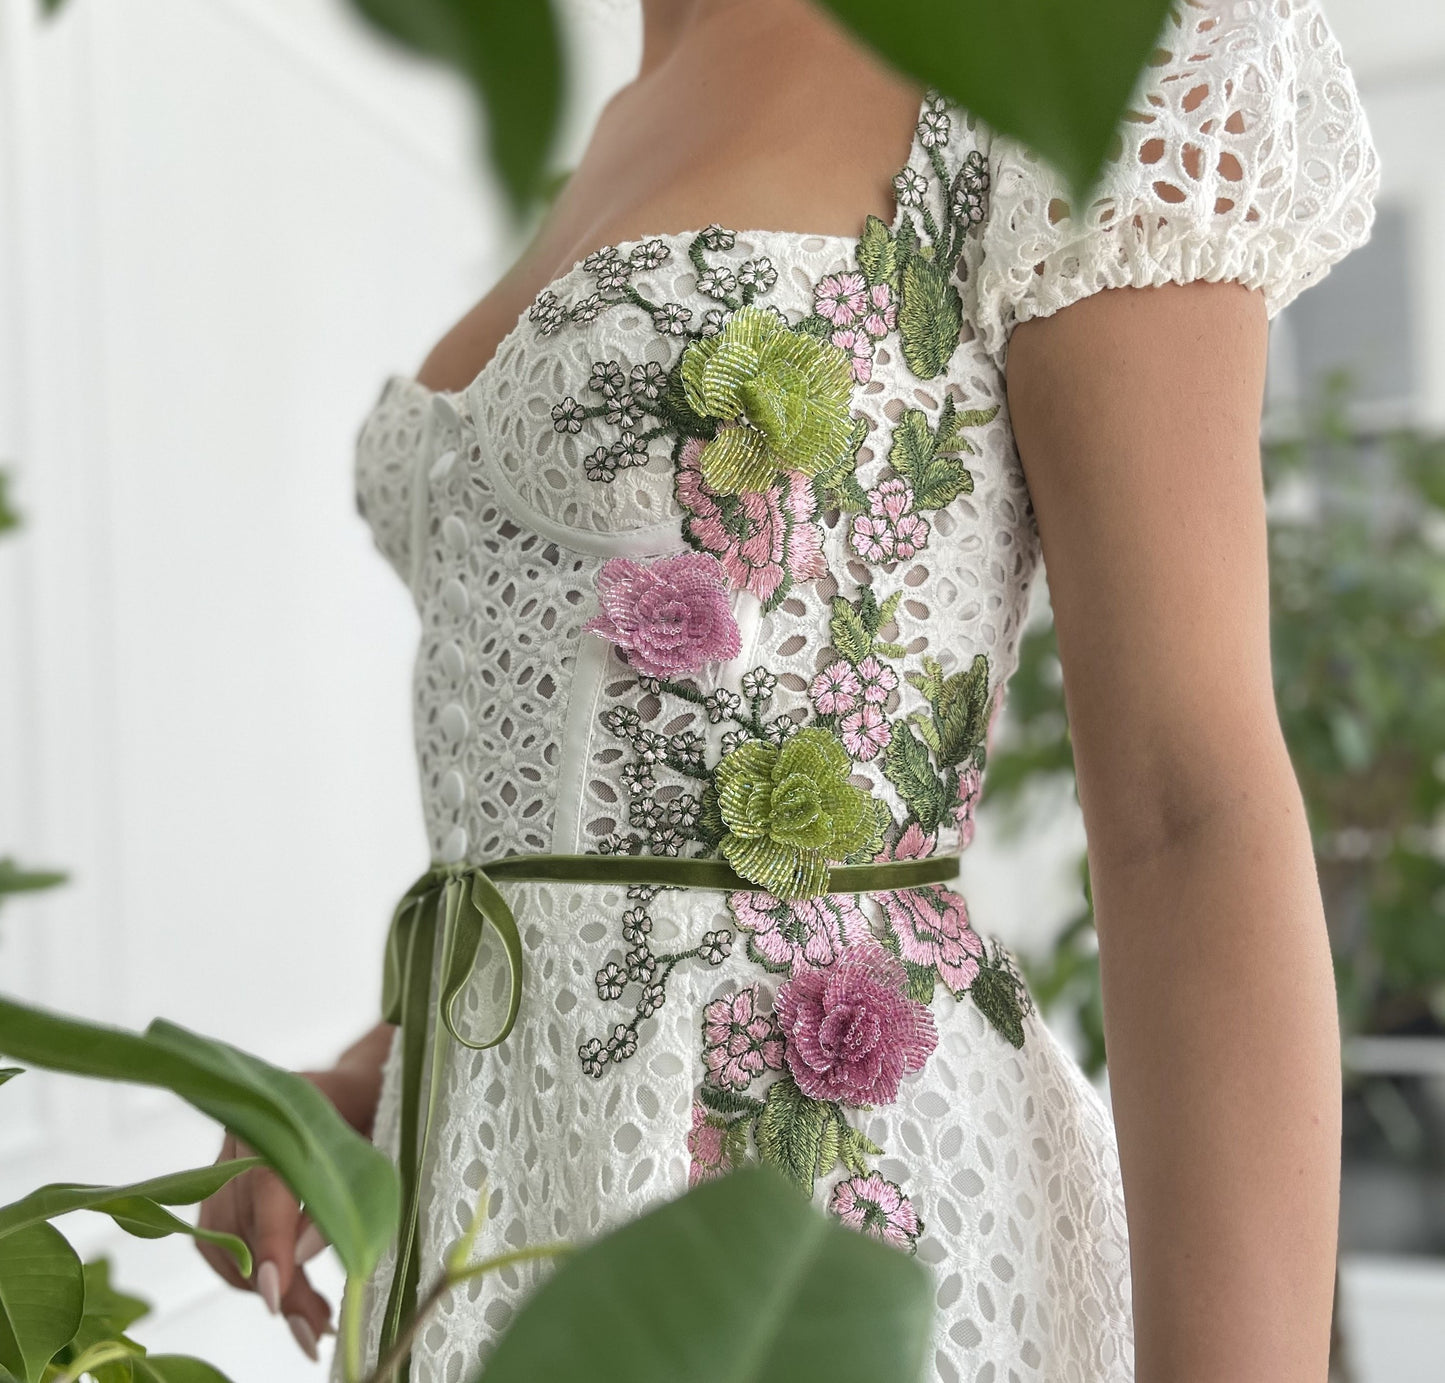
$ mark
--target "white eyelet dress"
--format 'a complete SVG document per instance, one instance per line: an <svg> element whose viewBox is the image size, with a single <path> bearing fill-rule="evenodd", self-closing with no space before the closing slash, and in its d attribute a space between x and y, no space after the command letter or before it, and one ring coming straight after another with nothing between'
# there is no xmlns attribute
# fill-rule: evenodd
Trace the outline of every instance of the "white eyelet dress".
<svg viewBox="0 0 1445 1383"><path fill-rule="evenodd" d="M393 376L359 435L357 495L380 548L414 593L422 630L413 686L416 740L433 861L480 863L513 853L622 853L726 858L757 887L738 891L524 882L499 883L520 924L526 963L519 1020L507 1040L485 1053L449 1047L421 1190L421 1279L430 1280L486 1190L481 1251L598 1235L744 1160L771 1161L842 1222L919 1256L937 1283L931 1376L941 1383L1123 1383L1133 1377L1127 1232L1110 1112L1034 1010L1009 954L969 926L967 856L960 884L856 895L785 894L818 861L908 860L967 849L986 756L1039 561L1037 530L1006 407L1004 365L1011 328L1104 288L1232 279L1263 292L1271 316L1370 234L1379 166L1353 82L1315 0L1181 3L1094 200L1078 208L1050 168L945 100L925 98L891 225L871 218L851 237L709 227L599 249L543 290L469 388L441 395ZM415 1342L413 1379L458 1383L487 1352L547 1268L501 1272L454 1294ZM461 1007L476 1031L491 1031L506 1000L506 970L493 956L474 973ZM396 1154L396 1054L388 1069L375 1137ZM370 1350L392 1271L388 1258L367 1290Z"/></svg>

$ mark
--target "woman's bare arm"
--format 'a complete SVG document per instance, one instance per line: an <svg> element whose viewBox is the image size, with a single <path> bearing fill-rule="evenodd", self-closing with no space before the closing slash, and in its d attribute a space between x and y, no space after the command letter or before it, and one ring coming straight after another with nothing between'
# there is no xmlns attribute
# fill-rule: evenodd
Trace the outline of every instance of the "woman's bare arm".
<svg viewBox="0 0 1445 1383"><path fill-rule="evenodd" d="M1050 584L1085 823L1101 955L1107 1048L1131 1239L1139 1383L1321 1383L1325 1375L1336 1243L1340 1104L1339 1049L1333 979L1309 831L1277 719L1270 672L1266 540L1258 435L1268 329L1261 295L1232 282L1104 291L1014 330L1007 363L1009 408L1038 519Z"/></svg>

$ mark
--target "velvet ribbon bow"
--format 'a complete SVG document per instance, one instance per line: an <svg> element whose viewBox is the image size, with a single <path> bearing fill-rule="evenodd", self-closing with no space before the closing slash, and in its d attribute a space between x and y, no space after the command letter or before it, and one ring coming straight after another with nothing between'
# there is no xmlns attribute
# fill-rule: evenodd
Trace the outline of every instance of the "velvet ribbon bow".
<svg viewBox="0 0 1445 1383"><path fill-rule="evenodd" d="M406 1307L416 1308L420 1273L418 1233L421 1174L431 1141L446 1037L471 1050L486 1050L504 1041L517 1021L523 990L523 945L514 913L496 885L497 880L564 882L620 886L649 885L754 892L759 888L724 861L644 855L538 854L508 856L489 863L433 865L404 893L394 912L385 948L382 1019L400 1026L402 1050L398 1168L402 1198L395 1266L381 1331L380 1354L385 1354L398 1336ZM958 855L833 867L829 870L825 892L850 894L918 887L948 881L959 874ZM487 927L495 932L509 971L508 1001L496 1031L481 1037L464 1032L456 1007L474 970ZM409 1358L399 1376L409 1378ZM434 977L438 999L431 1007Z"/></svg>

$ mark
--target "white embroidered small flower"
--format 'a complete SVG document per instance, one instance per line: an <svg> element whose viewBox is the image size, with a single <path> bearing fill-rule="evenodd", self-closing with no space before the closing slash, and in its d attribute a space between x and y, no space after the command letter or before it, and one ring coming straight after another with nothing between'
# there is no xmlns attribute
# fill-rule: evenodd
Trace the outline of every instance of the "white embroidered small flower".
<svg viewBox="0 0 1445 1383"><path fill-rule="evenodd" d="M665 1003L666 993L664 986L660 984L650 984L644 988L637 1007L638 1016L644 1018L649 1017L656 1013Z"/></svg>
<svg viewBox="0 0 1445 1383"><path fill-rule="evenodd" d="M645 983L652 983L656 970L656 958L648 947L644 944L635 947L627 952L624 961L627 976L630 980Z"/></svg>
<svg viewBox="0 0 1445 1383"><path fill-rule="evenodd" d="M704 744L695 732L688 730L672 735L669 741L669 749L672 755L687 765L701 767L703 760Z"/></svg>
<svg viewBox="0 0 1445 1383"><path fill-rule="evenodd" d="M623 936L630 946L637 946L643 944L650 933L653 925L651 917L644 908L639 907L627 910L623 915Z"/></svg>
<svg viewBox="0 0 1445 1383"><path fill-rule="evenodd" d="M635 270L651 270L658 267L670 258L671 250L661 239L653 238L633 247L629 255L629 261Z"/></svg>
<svg viewBox="0 0 1445 1383"><path fill-rule="evenodd" d="M627 841L619 832L611 832L601 838L597 845L597 853L607 855L631 853L627 848Z"/></svg>
<svg viewBox="0 0 1445 1383"><path fill-rule="evenodd" d="M678 831L670 826L652 832L649 842L652 854L674 857L680 854L684 839Z"/></svg>
<svg viewBox="0 0 1445 1383"><path fill-rule="evenodd" d="M553 291L545 289L538 297L530 309L528 315L530 320L537 325L541 334L549 335L558 330L565 320L566 313Z"/></svg>
<svg viewBox="0 0 1445 1383"><path fill-rule="evenodd" d="M610 398L623 389L625 382L625 376L619 363L614 360L594 362L588 381L588 388Z"/></svg>
<svg viewBox="0 0 1445 1383"><path fill-rule="evenodd" d="M710 251L724 251L732 249L736 240L735 233L713 222L700 233L698 238L703 248Z"/></svg>
<svg viewBox="0 0 1445 1383"><path fill-rule="evenodd" d="M719 965L727 958L731 951L733 937L731 931L724 929L706 932L699 948L699 955L709 964L714 966Z"/></svg>
<svg viewBox="0 0 1445 1383"><path fill-rule="evenodd" d="M768 740L775 745L780 745L798 731L797 723L789 716L784 714L776 717L765 724L764 728Z"/></svg>
<svg viewBox="0 0 1445 1383"><path fill-rule="evenodd" d="M928 187L927 179L915 169L908 167L897 173L892 181L898 203L902 208L915 209L921 206Z"/></svg>
<svg viewBox="0 0 1445 1383"><path fill-rule="evenodd" d="M764 256L745 261L738 270L738 283L744 287L765 293L771 290L777 281L777 272L770 259Z"/></svg>
<svg viewBox="0 0 1445 1383"><path fill-rule="evenodd" d="M595 273L595 281L599 292L614 301L624 292L630 282L631 268L625 261L614 258L599 267Z"/></svg>
<svg viewBox="0 0 1445 1383"><path fill-rule="evenodd" d="M640 759L647 764L654 764L664 757L666 746L665 738L653 731L641 730L636 733L635 749Z"/></svg>
<svg viewBox="0 0 1445 1383"><path fill-rule="evenodd" d="M738 283L737 276L727 267L714 267L708 269L699 275L697 281L697 290L707 296L721 300L725 299L737 289Z"/></svg>
<svg viewBox="0 0 1445 1383"><path fill-rule="evenodd" d="M633 393L641 395L650 401L654 401L661 396L666 386L666 372L660 364L652 361L632 366L629 378Z"/></svg>
<svg viewBox="0 0 1445 1383"><path fill-rule="evenodd" d="M654 799L644 797L632 801L629 806L629 824L637 829L648 832L656 831L662 821L662 809Z"/></svg>
<svg viewBox="0 0 1445 1383"><path fill-rule="evenodd" d="M708 337L717 335L722 331L725 324L727 315L725 311L716 308L705 311L697 334L702 337Z"/></svg>
<svg viewBox="0 0 1445 1383"><path fill-rule="evenodd" d="M924 112L917 126L918 138L925 149L933 149L944 145L948 142L951 131L951 123L943 98L935 97L930 103L929 109Z"/></svg>
<svg viewBox="0 0 1445 1383"><path fill-rule="evenodd" d="M611 733L621 738L630 738L637 730L640 724L640 717L636 711L628 707L612 707L603 716L603 725Z"/></svg>
<svg viewBox="0 0 1445 1383"><path fill-rule="evenodd" d="M586 256L583 261L583 267L586 272L595 274L610 265L617 263L619 259L618 250L612 246L604 246Z"/></svg>
<svg viewBox="0 0 1445 1383"><path fill-rule="evenodd" d="M559 433L579 433L585 414L582 406L573 396L567 396L551 410L554 430Z"/></svg>
<svg viewBox="0 0 1445 1383"><path fill-rule="evenodd" d="M647 446L629 429L622 432L616 441L612 444L611 451L618 467L625 468L647 464Z"/></svg>
<svg viewBox="0 0 1445 1383"><path fill-rule="evenodd" d="M580 300L572 305L569 315L573 322L583 323L590 322L596 319L603 305L600 297L594 293Z"/></svg>
<svg viewBox="0 0 1445 1383"><path fill-rule="evenodd" d="M597 971L594 980L599 998L605 1001L619 999L627 982L627 975L616 962L608 962L603 968Z"/></svg>
<svg viewBox="0 0 1445 1383"><path fill-rule="evenodd" d="M630 1024L617 1024L607 1044L607 1054L611 1061L620 1062L634 1055L637 1049L637 1032Z"/></svg>
<svg viewBox="0 0 1445 1383"><path fill-rule="evenodd" d="M661 679L652 675L640 674L638 678L638 685L640 690L647 694L655 696L661 693L662 687ZM658 742L661 743L662 737L658 736Z"/></svg>
<svg viewBox="0 0 1445 1383"><path fill-rule="evenodd" d="M742 730L730 730L723 733L720 739L720 752L725 756L748 742L752 737Z"/></svg>
<svg viewBox="0 0 1445 1383"><path fill-rule="evenodd" d="M727 689L719 689L705 696L703 704L710 722L716 724L740 709L741 701L737 694Z"/></svg>
<svg viewBox="0 0 1445 1383"><path fill-rule="evenodd" d="M593 1038L579 1045L578 1052L584 1074L594 1078L600 1078L605 1070L608 1058L604 1053L600 1039Z"/></svg>
<svg viewBox="0 0 1445 1383"><path fill-rule="evenodd" d="M683 307L677 303L667 303L654 311L653 316L654 329L665 335L679 336L685 334L687 327L692 315L691 310Z"/></svg>
<svg viewBox="0 0 1445 1383"><path fill-rule="evenodd" d="M752 700L761 700L770 697L777 686L777 678L764 667L760 665L742 676L741 683L743 693Z"/></svg>
<svg viewBox="0 0 1445 1383"><path fill-rule="evenodd" d="M651 768L646 764L629 763L624 766L621 777L625 786L630 795L639 795L652 790L656 786Z"/></svg>
<svg viewBox="0 0 1445 1383"><path fill-rule="evenodd" d="M585 475L588 480L603 483L611 483L618 464L608 446L599 446L588 455L585 462Z"/></svg>
<svg viewBox="0 0 1445 1383"><path fill-rule="evenodd" d="M649 902L660 892L660 886L648 884L630 885L626 892L627 898L644 902Z"/></svg>
<svg viewBox="0 0 1445 1383"><path fill-rule="evenodd" d="M665 805L668 823L682 831L690 831L700 817L701 803L697 797L689 794L682 794ZM697 762L701 763L701 753Z"/></svg>

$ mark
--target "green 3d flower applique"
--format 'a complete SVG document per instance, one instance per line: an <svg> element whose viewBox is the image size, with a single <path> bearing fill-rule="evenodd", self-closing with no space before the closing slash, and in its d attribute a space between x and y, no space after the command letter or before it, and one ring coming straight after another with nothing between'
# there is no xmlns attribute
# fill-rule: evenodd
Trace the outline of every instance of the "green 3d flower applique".
<svg viewBox="0 0 1445 1383"><path fill-rule="evenodd" d="M839 460L852 447L850 407L853 378L849 356L831 342L791 328L777 312L746 305L733 313L719 334L693 342L681 358L680 375L688 405L701 416L725 423L704 449L700 462L704 480L716 492L724 494L766 490L780 470L797 471L811 478Z"/></svg>
<svg viewBox="0 0 1445 1383"><path fill-rule="evenodd" d="M825 894L829 864L867 845L874 832L875 817L870 796L848 781L852 761L835 736L819 727L800 730L780 747L751 740L726 755L716 768L715 783L722 820L728 830L719 847L736 872L785 901Z"/></svg>

